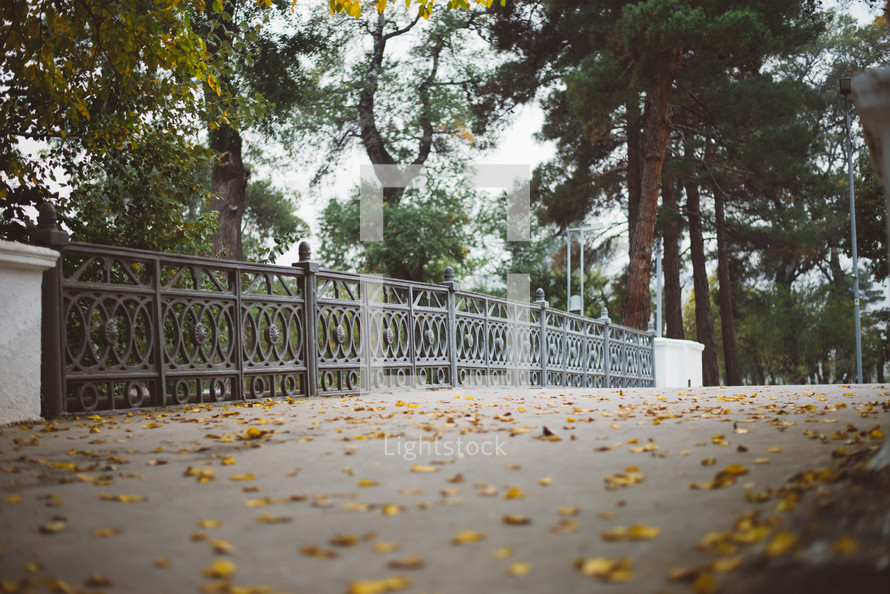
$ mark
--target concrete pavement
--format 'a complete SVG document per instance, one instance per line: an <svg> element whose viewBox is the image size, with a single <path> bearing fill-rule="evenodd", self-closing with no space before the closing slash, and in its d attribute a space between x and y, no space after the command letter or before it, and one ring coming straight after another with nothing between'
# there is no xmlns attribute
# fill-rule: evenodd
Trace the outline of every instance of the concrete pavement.
<svg viewBox="0 0 890 594"><path fill-rule="evenodd" d="M744 590L765 567L807 559L836 568L855 562L880 572L890 561L888 537L826 520L827 533L806 529L814 507L828 520L847 496L850 473L882 443L890 418L890 387L885 385L610 390L552 389L488 389L391 392L359 396L265 401L88 416L0 429L0 591L213 592L488 592L707 592ZM886 506L879 497L870 499L882 514Z"/></svg>

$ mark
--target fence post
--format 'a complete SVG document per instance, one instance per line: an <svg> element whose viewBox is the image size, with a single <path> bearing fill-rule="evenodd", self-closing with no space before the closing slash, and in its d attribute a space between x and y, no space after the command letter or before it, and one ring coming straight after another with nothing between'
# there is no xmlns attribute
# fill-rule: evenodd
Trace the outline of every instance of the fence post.
<svg viewBox="0 0 890 594"><path fill-rule="evenodd" d="M458 387L458 381L457 356L456 347L456 334L457 330L456 319L456 313L455 292L458 286L454 279L454 272L452 267L449 266L445 268L442 285L448 287L447 306L447 346L449 354L451 383L452 387Z"/></svg>
<svg viewBox="0 0 890 594"><path fill-rule="evenodd" d="M543 289L537 288L535 300L533 304L540 306L540 317L539 321L540 325L539 340L539 354L541 369L541 386L546 388L547 384L547 360L549 356L549 351L547 347L547 309L549 304L545 299L545 295Z"/></svg>
<svg viewBox="0 0 890 594"><path fill-rule="evenodd" d="M601 314L600 319L603 324L603 356L604 378L604 387L611 388L611 360L610 347L609 345L611 328L610 330L611 321L606 307L601 308Z"/></svg>
<svg viewBox="0 0 890 594"><path fill-rule="evenodd" d="M586 318L582 324L583 331L582 338L581 356L583 357L582 387L588 387L589 383L589 371L588 340L588 336L589 324Z"/></svg>
<svg viewBox="0 0 890 594"><path fill-rule="evenodd" d="M69 235L58 227L56 212L52 204L48 201L42 203L39 209L37 230L30 235L30 240L33 245L49 248L60 252L60 256L55 266L44 271L42 285L41 340L41 380L43 391L43 397L41 403L41 415L48 418L56 417L65 412L63 377L64 364L62 352L63 342L63 306L61 292L62 260L61 252L70 241Z"/></svg>
<svg viewBox="0 0 890 594"><path fill-rule="evenodd" d="M157 368L157 384L158 388L154 400L155 406L166 406L166 367L164 359L166 340L162 301L162 270L160 258L153 258L151 271L152 277L153 293L155 304L152 312L155 331L155 340L154 351ZM202 380L198 377L196 391L200 396L202 389ZM244 358L239 343L238 357ZM233 334L238 337L241 330Z"/></svg>
<svg viewBox="0 0 890 594"><path fill-rule="evenodd" d="M298 262L291 265L304 271L304 301L305 309L304 322L305 334L306 382L305 392L307 396L316 396L318 391L317 298L317 283L316 276L318 269L318 263L311 260L311 248L308 242L304 241L298 247Z"/></svg>
<svg viewBox="0 0 890 594"><path fill-rule="evenodd" d="M649 369L646 370L647 375L651 375L651 383L647 382L651 388L655 386L655 371L654 367L655 363L655 345L654 340L657 336L657 332L652 321L650 320L647 334L648 334L650 354L650 364ZM641 376L643 372L641 368Z"/></svg>

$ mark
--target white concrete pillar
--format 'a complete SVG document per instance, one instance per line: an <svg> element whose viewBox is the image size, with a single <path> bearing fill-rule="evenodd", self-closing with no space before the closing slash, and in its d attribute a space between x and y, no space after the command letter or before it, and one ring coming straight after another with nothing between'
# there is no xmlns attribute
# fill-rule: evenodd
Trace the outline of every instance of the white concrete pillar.
<svg viewBox="0 0 890 594"><path fill-rule="evenodd" d="M0 426L25 421L39 420L41 411L40 390L41 372L41 294L43 271L55 265L60 253L50 249L0 240Z"/></svg>
<svg viewBox="0 0 890 594"><path fill-rule="evenodd" d="M702 355L704 348L703 344L693 341L654 337L655 359L655 387L695 387L702 386Z"/></svg>

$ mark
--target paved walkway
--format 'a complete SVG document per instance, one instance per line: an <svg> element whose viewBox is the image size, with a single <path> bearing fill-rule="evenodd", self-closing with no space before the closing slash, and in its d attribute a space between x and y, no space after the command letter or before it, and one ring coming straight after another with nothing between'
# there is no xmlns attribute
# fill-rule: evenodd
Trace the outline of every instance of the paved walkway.
<svg viewBox="0 0 890 594"><path fill-rule="evenodd" d="M863 560L880 568L890 560L890 545L851 534L803 529L815 506L829 513L845 482L833 482L881 444L890 418L890 386L670 389L666 390L488 389L382 393L360 397L268 401L75 418L0 430L0 591L215 592L363 593L396 591L453 593L544 592L712 592L729 587L769 559Z"/></svg>

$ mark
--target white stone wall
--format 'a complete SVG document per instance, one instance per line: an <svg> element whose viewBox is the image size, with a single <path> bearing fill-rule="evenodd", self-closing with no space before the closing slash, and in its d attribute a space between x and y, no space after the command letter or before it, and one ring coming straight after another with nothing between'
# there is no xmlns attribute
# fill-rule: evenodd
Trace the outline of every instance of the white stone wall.
<svg viewBox="0 0 890 594"><path fill-rule="evenodd" d="M0 240L0 426L18 422L38 420L40 416L41 340L41 291L43 270L54 266L59 254L53 250Z"/></svg>

